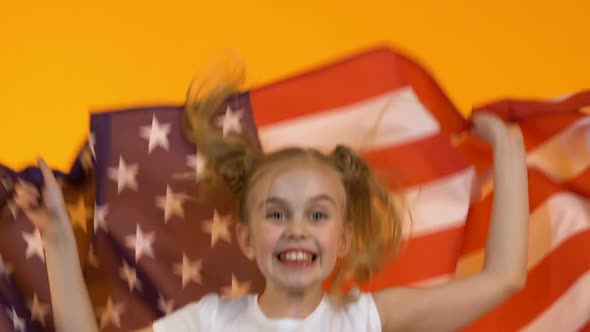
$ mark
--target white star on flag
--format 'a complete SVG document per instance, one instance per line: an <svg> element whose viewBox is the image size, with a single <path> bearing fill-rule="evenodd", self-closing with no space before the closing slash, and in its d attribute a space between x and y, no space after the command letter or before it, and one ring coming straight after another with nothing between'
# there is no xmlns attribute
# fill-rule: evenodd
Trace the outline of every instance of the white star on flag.
<svg viewBox="0 0 590 332"><path fill-rule="evenodd" d="M20 318L13 307L11 307L11 310L6 309L6 312L12 322L14 330L18 332L24 332L25 330L25 323L24 319Z"/></svg>
<svg viewBox="0 0 590 332"><path fill-rule="evenodd" d="M39 300L36 293L35 292L32 300L28 302L28 307L31 312L31 320L38 321L44 328L45 326L45 317L49 312L49 305L43 303L39 301Z"/></svg>
<svg viewBox="0 0 590 332"><path fill-rule="evenodd" d="M1 254L0 255L0 276L7 277L9 277L12 272L13 272L13 268L12 265L7 262L5 262Z"/></svg>
<svg viewBox="0 0 590 332"><path fill-rule="evenodd" d="M26 242L27 246L26 250L25 255L27 259L34 255L38 256L43 262L45 262L43 242L39 231L36 227L35 231L31 233L27 233L23 232L22 234L23 238Z"/></svg>
<svg viewBox="0 0 590 332"><path fill-rule="evenodd" d="M119 302L113 302L110 296L109 296L105 307L101 307L97 309L97 313L100 317L100 329L104 329L107 325L111 324L118 328L122 327L121 326L120 317L125 309L123 303Z"/></svg>
<svg viewBox="0 0 590 332"><path fill-rule="evenodd" d="M185 288L190 281L200 284L202 283L201 276L202 260L190 261L183 252L182 263L178 263L174 265L174 270L175 274L180 275L182 279L182 287Z"/></svg>
<svg viewBox="0 0 590 332"><path fill-rule="evenodd" d="M249 291L250 287L250 283L248 282L240 283L235 276L235 275L232 274L232 279L231 286L222 288L222 292L223 296L228 297L240 297L247 294Z"/></svg>
<svg viewBox="0 0 590 332"><path fill-rule="evenodd" d="M171 125L168 123L161 124L154 113L151 126L140 126L140 137L148 140L148 155L158 146L162 148L167 151L169 150L169 141L167 136L170 132Z"/></svg>
<svg viewBox="0 0 590 332"><path fill-rule="evenodd" d="M207 163L207 159L198 152L196 154L190 155L187 156L187 166L194 169L195 171L195 181L198 182L203 176Z"/></svg>
<svg viewBox="0 0 590 332"><path fill-rule="evenodd" d="M229 243L231 243L231 234L229 228L232 222L231 215L221 216L216 209L214 211L213 219L204 221L203 226L203 231L209 233L211 236L211 247L215 246L219 239L223 239Z"/></svg>
<svg viewBox="0 0 590 332"><path fill-rule="evenodd" d="M67 209L72 225L81 229L87 234L87 221L90 216L90 211L87 210L86 205L84 199L82 195L80 195L76 204L68 204Z"/></svg>
<svg viewBox="0 0 590 332"><path fill-rule="evenodd" d="M167 300L166 301L160 293L158 301L158 309L160 310L167 315L171 313L174 309L174 301L173 299Z"/></svg>
<svg viewBox="0 0 590 332"><path fill-rule="evenodd" d="M156 206L159 208L164 209L164 222L167 223L169 219L175 216L180 218L184 218L184 209L182 203L189 197L183 193L174 193L170 187L171 186L167 186L165 196L156 196Z"/></svg>
<svg viewBox="0 0 590 332"><path fill-rule="evenodd" d="M106 216L108 215L109 211L108 204L104 204L102 205L95 205L94 216L94 230L95 234L100 229L101 229L106 232L108 231L107 225L106 222Z"/></svg>
<svg viewBox="0 0 590 332"><path fill-rule="evenodd" d="M217 125L222 127L223 137L232 132L232 131L239 134L242 133L242 126L241 122L244 110L240 109L234 112L228 104L225 114L223 116L216 119Z"/></svg>
<svg viewBox="0 0 590 332"><path fill-rule="evenodd" d="M137 263L143 254L153 258L154 257L153 246L154 238L155 236L153 232L147 233L143 233L139 224L137 224L136 231L136 235L131 235L126 237L126 245L135 251L135 259Z"/></svg>
<svg viewBox="0 0 590 332"><path fill-rule="evenodd" d="M119 156L119 162L118 167L112 167L108 169L108 175L110 179L117 182L117 189L119 194L127 187L137 192L138 184L136 178L138 171L138 163L126 165L127 164L122 156Z"/></svg>
<svg viewBox="0 0 590 332"><path fill-rule="evenodd" d="M123 259L123 266L120 268L119 273L121 278L127 282L130 292L133 292L133 289L138 289L136 290L141 291L142 287L141 281L137 278L136 270L130 266Z"/></svg>

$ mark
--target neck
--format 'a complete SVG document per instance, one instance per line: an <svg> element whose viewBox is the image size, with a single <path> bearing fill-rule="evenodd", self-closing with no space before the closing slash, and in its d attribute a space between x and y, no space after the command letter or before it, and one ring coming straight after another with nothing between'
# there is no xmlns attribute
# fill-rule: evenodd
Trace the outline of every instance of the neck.
<svg viewBox="0 0 590 332"><path fill-rule="evenodd" d="M324 293L323 289L321 285L316 286L300 291L293 291L286 289L282 289L267 282L266 290L259 296L259 304L261 309L268 318L287 318L302 319L308 316L315 310L322 300Z"/></svg>

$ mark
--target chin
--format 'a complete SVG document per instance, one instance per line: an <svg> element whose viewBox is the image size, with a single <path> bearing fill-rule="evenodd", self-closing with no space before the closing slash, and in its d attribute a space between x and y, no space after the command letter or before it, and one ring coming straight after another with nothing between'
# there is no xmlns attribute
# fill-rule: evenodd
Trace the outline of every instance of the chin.
<svg viewBox="0 0 590 332"><path fill-rule="evenodd" d="M321 289L322 284L321 280L313 280L305 279L295 280L292 278L289 280L281 280L280 284L282 288L287 290L292 293L301 293L320 287Z"/></svg>

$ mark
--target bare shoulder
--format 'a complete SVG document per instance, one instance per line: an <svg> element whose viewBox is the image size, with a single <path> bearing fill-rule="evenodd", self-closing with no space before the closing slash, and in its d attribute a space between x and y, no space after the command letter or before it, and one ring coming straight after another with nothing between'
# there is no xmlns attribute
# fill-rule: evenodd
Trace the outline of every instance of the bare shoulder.
<svg viewBox="0 0 590 332"><path fill-rule="evenodd" d="M394 287L372 293L373 298L379 314L384 331L401 328L408 325L407 322L413 321L419 317L421 309L419 311L420 301L419 290L413 288L399 287Z"/></svg>

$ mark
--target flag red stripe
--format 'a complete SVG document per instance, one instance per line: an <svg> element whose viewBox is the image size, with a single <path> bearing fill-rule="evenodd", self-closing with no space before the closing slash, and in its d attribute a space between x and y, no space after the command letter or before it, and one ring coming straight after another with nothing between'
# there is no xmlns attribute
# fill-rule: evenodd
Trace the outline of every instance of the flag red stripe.
<svg viewBox="0 0 590 332"><path fill-rule="evenodd" d="M589 319L586 326L585 326L579 331L582 332L590 332L590 319Z"/></svg>
<svg viewBox="0 0 590 332"><path fill-rule="evenodd" d="M468 162L475 167L478 172L484 171L490 168L492 163L492 150L490 146L482 141L476 138L472 135L465 135L461 140L459 144L455 147Z"/></svg>
<svg viewBox="0 0 590 332"><path fill-rule="evenodd" d="M471 205L469 211L466 223L462 254L468 254L477 250L484 248L487 241L488 231L493 200L493 195L491 192L482 200ZM528 175L529 177L529 200L530 212L535 209L552 195L558 192L562 191L560 187L548 179L542 174L536 170L529 169Z"/></svg>
<svg viewBox="0 0 590 332"><path fill-rule="evenodd" d="M527 283L523 290L498 308L469 327L466 331L494 331L517 330L531 321L540 314L562 295L582 274L590 270L590 231L584 231L575 235L551 252L537 265L529 271Z"/></svg>
<svg viewBox="0 0 590 332"><path fill-rule="evenodd" d="M393 146L384 149L374 150L363 154L371 167L393 190L398 189L402 186L410 187L421 184L440 179L462 170L470 166L462 155L450 145L448 136L444 134L438 134L414 142Z"/></svg>
<svg viewBox="0 0 590 332"><path fill-rule="evenodd" d="M578 112L581 107L590 105L590 91L583 91L560 101L551 102L545 101L509 100L505 100L482 106L473 111L476 112L485 110L497 113L505 119L512 121L519 121L533 115L537 116L546 113L553 117L559 113Z"/></svg>
<svg viewBox="0 0 590 332"><path fill-rule="evenodd" d="M584 196L590 196L590 168L585 170L574 178L567 182L562 185L568 190Z"/></svg>
<svg viewBox="0 0 590 332"><path fill-rule="evenodd" d="M519 122L524 137L526 149L530 152L533 149L542 144L547 140L556 135L579 120L585 117L586 115L575 112L577 113L548 114L544 114L537 116L526 118Z"/></svg>
<svg viewBox="0 0 590 332"><path fill-rule="evenodd" d="M249 93L257 127L261 127L283 121L359 102L408 85L407 81L399 74L396 60L399 56L387 49L375 49L360 56L356 56L279 82L255 89Z"/></svg>
<svg viewBox="0 0 590 332"><path fill-rule="evenodd" d="M463 227L458 227L413 238L406 242L399 254L388 263L381 272L374 277L369 284L365 285L363 289L368 291L372 291L398 285L404 285L437 277L442 275L454 273L463 235ZM433 253L436 253L436 259L433 259Z"/></svg>

